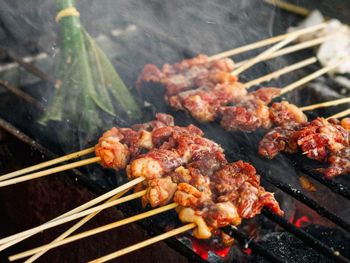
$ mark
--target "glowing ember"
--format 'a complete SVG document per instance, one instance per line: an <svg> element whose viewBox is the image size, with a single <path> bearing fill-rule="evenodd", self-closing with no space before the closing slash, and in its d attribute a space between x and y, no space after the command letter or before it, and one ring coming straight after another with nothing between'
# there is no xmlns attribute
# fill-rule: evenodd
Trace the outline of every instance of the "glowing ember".
<svg viewBox="0 0 350 263"><path fill-rule="evenodd" d="M191 238L192 243L192 247L194 251L204 259L207 260L209 251L211 251L221 257L226 257L228 254L231 248L231 246L220 248L219 249L212 246L205 241L204 240L200 240L193 238Z"/></svg>
<svg viewBox="0 0 350 263"><path fill-rule="evenodd" d="M296 219L295 216L295 212L291 217L289 221L297 227L299 228L303 226L305 226L305 224L311 222L311 221L308 216L305 215L300 217L301 218Z"/></svg>

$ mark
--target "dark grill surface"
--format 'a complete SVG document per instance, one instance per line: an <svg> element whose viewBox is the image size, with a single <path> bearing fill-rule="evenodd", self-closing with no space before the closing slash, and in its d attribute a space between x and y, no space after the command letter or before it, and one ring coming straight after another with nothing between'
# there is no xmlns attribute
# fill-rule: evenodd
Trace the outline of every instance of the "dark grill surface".
<svg viewBox="0 0 350 263"><path fill-rule="evenodd" d="M316 164L301 157L283 155L272 161L266 161L257 156L257 143L264 133L258 132L250 134L225 132L217 123L206 125L199 124L183 113L175 113L162 102L157 110L162 109L175 116L177 125L194 123L204 130L207 136L222 144L228 156L232 161L241 159L252 163L261 173L262 183L266 188L275 192L286 212L286 218L282 218L265 209L256 219L248 220L237 229L227 227L223 230L238 241L234 248L251 249L252 253L249 257L241 253L235 254L228 259L238 262L250 260L260 262L283 262L290 261L280 252L270 248L271 244L266 240L268 235L252 233L251 229L254 225L258 232L273 233L273 239L294 240L298 246L304 246L306 253L317 256L317 261L306 258L299 262L350 262L350 236L349 208L350 189L349 176L343 176L329 181L313 171ZM81 1L78 6L81 10L83 22L93 34L108 33L103 26L108 24L126 27L131 24L136 25L138 32L134 35L121 37L113 40L122 49L115 54L113 62L121 75L130 87L145 63L153 63L160 65L167 62L172 63L201 52L211 54L282 33L289 25L299 21L300 17L276 10L258 0L242 1L157 1L128 0L130 1L101 1L113 10L119 10L118 15L114 16L109 15L95 23L83 19L94 11L96 15L103 14L104 9L94 1ZM34 121L39 113L29 105L14 108L8 107L19 99L7 93L0 98L0 116L16 126L44 145L40 150L50 155L46 148L58 153L62 147L53 143L52 138L45 137L43 131L35 129ZM82 176L78 170L76 175L80 183L98 194L126 181L112 174L102 176L98 169L87 168ZM291 217L294 204L299 204L327 220L327 227L318 233L302 227L297 227L286 219ZM266 62L248 71L244 75L242 80L251 79L312 55L312 51L304 51L294 55ZM175 212L169 212L138 223L152 236L162 233L166 228L179 225ZM334 98L334 93L320 92L308 86L302 92L298 91L287 96L288 100L300 106ZM318 6L329 16L343 18L350 9L349 2L340 1L297 1L302 5L309 7ZM298 176L305 173L331 199L343 206L333 208L325 198L320 200L299 187ZM184 237L165 240L170 247L174 248L188 258L190 262L206 262L193 251L188 238ZM272 83L282 87L318 68L314 66L285 76ZM138 201L120 205L121 211L127 216L135 215L142 210ZM321 234L331 229L339 230L342 236L339 242L330 243L321 238ZM43 82L26 87L26 91L41 100L40 92ZM322 78L324 83L338 92L341 88L330 79ZM4 122L0 126L17 137L22 135ZM24 35L14 34L11 41L24 44ZM346 107L345 106L318 112L327 116ZM54 26L49 23L42 29L47 33ZM3 18L2 24L9 26L14 22ZM23 141L38 149L30 138ZM43 38L39 33L33 41ZM241 55L236 60L244 59L246 55ZM211 262L219 259L211 256ZM336 239L331 234L328 239ZM257 50L248 54L257 54ZM14 44L7 39L9 45ZM318 221L310 224L318 225Z"/></svg>

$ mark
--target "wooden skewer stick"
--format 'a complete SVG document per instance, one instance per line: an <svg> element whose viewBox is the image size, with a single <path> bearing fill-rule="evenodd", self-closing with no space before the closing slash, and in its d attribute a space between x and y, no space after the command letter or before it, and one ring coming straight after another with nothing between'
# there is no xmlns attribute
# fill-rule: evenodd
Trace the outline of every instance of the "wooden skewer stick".
<svg viewBox="0 0 350 263"><path fill-rule="evenodd" d="M0 187L2 187L22 182L38 178L45 176L75 168L94 163L98 162L102 159L99 157L93 157L87 159L68 164L52 168L34 173L15 178L7 180L0 182Z"/></svg>
<svg viewBox="0 0 350 263"><path fill-rule="evenodd" d="M322 37L318 38L300 43L295 45L290 46L277 51L271 55L260 61L265 61L288 54L301 50L312 47L316 46L324 42L329 37ZM240 66L249 61L249 59L245 59L247 60L240 61L235 63L234 66L235 68Z"/></svg>
<svg viewBox="0 0 350 263"><path fill-rule="evenodd" d="M308 16L311 12L307 9L293 4L278 0L264 0L265 2L269 4L274 5L284 10L289 11L296 14L304 16Z"/></svg>
<svg viewBox="0 0 350 263"><path fill-rule="evenodd" d="M287 33L277 36L266 39L236 48L209 57L209 61L211 61L228 57L248 51L252 50L272 44L279 42L291 36L299 36L303 34L311 33L311 32L319 30L325 27L328 24L325 22L317 25L299 30L293 32Z"/></svg>
<svg viewBox="0 0 350 263"><path fill-rule="evenodd" d="M311 105L298 108L302 111L307 111L316 109L326 107L336 106L342 104L346 103L350 103L350 97L346 97L348 98L345 98L329 101L316 104Z"/></svg>
<svg viewBox="0 0 350 263"><path fill-rule="evenodd" d="M20 238L24 236L35 234L56 226L66 223L85 216L95 212L100 211L113 206L138 198L142 196L146 193L145 189L144 191L138 192L118 199L86 210L80 212L63 218L58 220L53 221L30 229L25 231L21 232L9 237L10 238L16 238L14 239Z"/></svg>
<svg viewBox="0 0 350 263"><path fill-rule="evenodd" d="M44 168L51 166L55 164L59 163L80 157L88 154L94 152L95 148L96 147L92 147L76 152L63 156L32 166L19 170L0 176L0 181L6 180L15 177Z"/></svg>
<svg viewBox="0 0 350 263"><path fill-rule="evenodd" d="M195 223L191 223L172 230L157 236L144 241L136 244L117 251L115 252L102 257L89 262L90 263L100 263L108 261L116 258L134 251L150 245L166 239L177 235L188 231L196 227Z"/></svg>
<svg viewBox="0 0 350 263"><path fill-rule="evenodd" d="M101 210L127 202L145 195L146 191L147 190L139 192L138 192L118 199L98 206L85 210L79 213L68 216L59 220L56 220L27 230L16 234L12 236L9 237L13 238L20 238L24 236L31 235L41 232L48 229L74 220L90 214Z"/></svg>
<svg viewBox="0 0 350 263"><path fill-rule="evenodd" d="M125 190L128 190L138 184L145 180L145 178L141 177L139 177L114 189L90 201L74 209L73 209L66 213L48 222L49 223L66 217L82 211L95 205ZM2 244L18 239L17 234L1 239L0 240L0 244ZM0 252L3 249L5 248L0 248ZM48 223L43 224L44 225Z"/></svg>
<svg viewBox="0 0 350 263"><path fill-rule="evenodd" d="M348 109L343 111L328 117L327 120L330 119L334 118L337 119L350 115L350 108Z"/></svg>
<svg viewBox="0 0 350 263"><path fill-rule="evenodd" d="M322 68L323 69L318 70L311 74L281 89L281 95L291 91L302 86L307 83L329 72L334 69L342 63L347 59L349 59L349 57L348 57L344 59L343 59Z"/></svg>
<svg viewBox="0 0 350 263"><path fill-rule="evenodd" d="M60 241L64 239L75 231L81 227L94 217L100 212L103 210L101 210L96 212L95 212L85 217L71 227L51 242L56 242ZM34 255L25 261L25 263L32 263L48 251L48 249L46 250L44 250ZM129 191L129 189L127 189L117 194L106 201L106 203L109 202L113 201L119 198ZM26 239L26 238L27 237L23 238Z"/></svg>
<svg viewBox="0 0 350 263"><path fill-rule="evenodd" d="M273 46L265 51L261 53L257 56L245 63L241 66L233 71L231 74L237 76L254 65L267 58L271 55L285 46L290 43L298 37L296 36L292 35L294 36L290 36L282 41Z"/></svg>
<svg viewBox="0 0 350 263"><path fill-rule="evenodd" d="M72 236L62 240L58 242L53 242L49 244L38 247L9 257L9 260L12 261L27 257L39 252L66 244L77 240L109 230L118 227L155 215L175 208L179 205L176 203L172 203L165 206L160 207L140 214L111 223L103 226L86 231Z"/></svg>
<svg viewBox="0 0 350 263"><path fill-rule="evenodd" d="M318 61L316 57L312 57L305 60L296 63L285 67L281 69L256 79L245 83L244 85L247 89L251 87L270 80L279 78L280 76L304 67L317 62Z"/></svg>

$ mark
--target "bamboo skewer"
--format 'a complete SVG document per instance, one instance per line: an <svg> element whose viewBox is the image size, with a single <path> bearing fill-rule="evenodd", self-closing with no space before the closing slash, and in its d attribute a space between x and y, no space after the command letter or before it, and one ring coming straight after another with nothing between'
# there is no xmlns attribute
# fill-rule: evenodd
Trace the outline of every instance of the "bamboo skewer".
<svg viewBox="0 0 350 263"><path fill-rule="evenodd" d="M336 119L344 117L350 115L350 108L348 109L343 111L328 117L327 116L327 120L329 119L336 118Z"/></svg>
<svg viewBox="0 0 350 263"><path fill-rule="evenodd" d="M148 217L162 213L166 211L171 210L177 207L179 205L176 203L172 203L165 206L160 207L134 216L117 221L106 225L89 230L75 235L62 240L58 242L53 242L49 244L38 247L9 257L9 260L12 261L27 257L42 251L63 245L80 239L93 235L119 227Z"/></svg>
<svg viewBox="0 0 350 263"><path fill-rule="evenodd" d="M254 65L267 58L277 51L284 47L285 46L290 43L298 37L293 35L292 35L263 52L261 53L257 56L250 60L249 60L241 66L234 70L231 74L235 76L237 76Z"/></svg>
<svg viewBox="0 0 350 263"><path fill-rule="evenodd" d="M32 166L13 172L0 176L0 181L6 180L15 177L44 168L51 166L55 164L59 163L80 157L88 154L94 152L95 147L92 147L76 152L54 159Z"/></svg>
<svg viewBox="0 0 350 263"><path fill-rule="evenodd" d="M290 46L277 51L271 55L260 61L265 61L278 57L288 54L298 51L308 48L316 46L324 42L329 37L321 37L319 38L318 38L300 43L295 45ZM235 68L240 66L249 61L249 59L241 61L235 63L234 66Z"/></svg>
<svg viewBox="0 0 350 263"><path fill-rule="evenodd" d="M302 16L308 16L311 12L307 9L293 4L278 0L264 0L265 2L269 4L274 5L280 8Z"/></svg>
<svg viewBox="0 0 350 263"><path fill-rule="evenodd" d="M98 197L76 208L71 210L60 216L55 218L52 220L48 222L49 223L66 217L82 211L95 205L119 193L129 189L145 180L143 177L139 177L122 185ZM0 240L0 244L4 244L11 241L18 239L17 234L1 239ZM4 249L1 245L0 250L0 251ZM47 223L43 224L43 225L47 224Z"/></svg>
<svg viewBox="0 0 350 263"><path fill-rule="evenodd" d="M344 98L330 101L320 103L307 106L301 107L298 108L302 111L307 111L316 109L326 107L335 106L346 103L350 103L350 97L346 97L348 98Z"/></svg>
<svg viewBox="0 0 350 263"><path fill-rule="evenodd" d="M71 169L98 162L101 160L100 157L93 157L87 159L68 164L57 167L52 168L42 171L37 172L32 174L25 175L17 178L15 178L0 182L0 187L2 187L34 179L42 177L48 175L64 171Z"/></svg>
<svg viewBox="0 0 350 263"><path fill-rule="evenodd" d="M81 227L98 214L103 210L98 210L100 211L97 211L88 215L75 224L63 233L60 235L50 243L58 242L64 239L73 233L78 229ZM47 249L35 254L24 262L25 263L31 263L33 262L47 252L50 249ZM127 191L128 193L128 189L122 192L117 194L105 202L106 203L113 201L119 198L125 194Z"/></svg>
<svg viewBox="0 0 350 263"><path fill-rule="evenodd" d="M245 83L244 85L247 89L251 87L267 81L269 81L273 79L276 79L282 75L286 74L293 71L304 67L317 62L317 58L316 57L312 57L307 59L288 66L256 79Z"/></svg>
<svg viewBox="0 0 350 263"><path fill-rule="evenodd" d="M302 86L307 83L329 72L334 69L342 63L344 63L344 61L349 59L349 57L337 61L337 62L324 67L301 79L281 89L281 95L291 91Z"/></svg>
<svg viewBox="0 0 350 263"><path fill-rule="evenodd" d="M120 250L89 262L90 263L100 263L108 261L116 258L126 254L142 248L158 242L177 235L188 231L196 227L195 223L191 223L172 230L165 233L149 239L131 246L125 248Z"/></svg>
<svg viewBox="0 0 350 263"><path fill-rule="evenodd" d="M65 217L61 219L50 222L16 234L7 238L12 239L16 239L20 238L24 236L35 234L56 226L66 223L85 216L95 212L100 211L107 208L138 198L142 196L147 192L145 191L141 191L118 199L98 206L88 209L72 215ZM6 240L6 237L5 239L2 240Z"/></svg>
<svg viewBox="0 0 350 263"><path fill-rule="evenodd" d="M291 36L298 36L322 29L322 28L326 27L327 23L325 22L317 25L296 31L284 34L266 39L236 48L217 54L214 55L209 57L209 61L211 61L228 57L242 53L272 44L279 42Z"/></svg>

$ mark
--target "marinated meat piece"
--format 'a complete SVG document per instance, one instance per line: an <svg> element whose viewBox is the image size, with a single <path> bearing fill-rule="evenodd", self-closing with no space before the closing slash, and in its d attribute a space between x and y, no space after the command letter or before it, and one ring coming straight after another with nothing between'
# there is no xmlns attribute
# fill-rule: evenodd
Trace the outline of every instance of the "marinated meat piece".
<svg viewBox="0 0 350 263"><path fill-rule="evenodd" d="M305 114L296 106L285 101L278 103L273 103L271 107L270 108L270 116L271 120L274 125L279 126L292 123L302 123L307 122L307 118Z"/></svg>
<svg viewBox="0 0 350 263"><path fill-rule="evenodd" d="M177 209L179 218L183 223L194 223L198 226L194 229L193 234L194 236L199 239L208 239L210 238L212 234L210 229L207 225L202 216L198 215L193 209L186 207L185 208L181 208Z"/></svg>
<svg viewBox="0 0 350 263"><path fill-rule="evenodd" d="M262 207L267 207L275 213L283 217L283 212L280 208L278 203L274 197L273 193L267 192L263 187L259 186L258 187L253 185L249 182L244 182L241 186L239 190L239 198L236 203L237 207L237 211L242 218L251 218L261 213Z"/></svg>
<svg viewBox="0 0 350 263"><path fill-rule="evenodd" d="M344 174L349 174L350 172L350 147L346 147L348 148L344 148L335 154L332 155L328 158L327 163L331 165L328 166L330 167L317 169L320 172L324 174L326 178L331 179L337 176Z"/></svg>
<svg viewBox="0 0 350 263"><path fill-rule="evenodd" d="M264 87L266 88L260 88L257 90L253 92L249 93L247 99L252 97L259 100L263 101L266 105L270 103L273 99L279 96L280 96L281 90L280 88L268 87Z"/></svg>
<svg viewBox="0 0 350 263"><path fill-rule="evenodd" d="M260 179L254 175L256 175L256 171L254 167L249 164L242 161L237 162L228 164L223 167L217 171L215 173L211 179L212 187L217 196L217 200L220 202L232 201L238 197L238 193L237 191L242 184L247 180L251 180L251 179L255 180ZM259 186L259 181L256 181L255 184Z"/></svg>
<svg viewBox="0 0 350 263"><path fill-rule="evenodd" d="M174 140L175 145L176 143L176 147L175 147L178 152L180 156L182 156L184 163L192 162L192 160L196 160L197 159L205 153L208 152L215 152L219 151L223 152L224 151L221 147L221 146L210 140L199 136L180 136Z"/></svg>
<svg viewBox="0 0 350 263"><path fill-rule="evenodd" d="M177 190L174 195L174 201L180 204L181 206L186 207L190 207L194 209L198 208L204 202L205 198L204 194L193 186L187 183L179 183L177 187Z"/></svg>
<svg viewBox="0 0 350 263"><path fill-rule="evenodd" d="M298 130L302 126L294 124L296 125L287 125L276 127L272 129L264 135L263 139L259 143L259 154L264 157L272 159L280 152L284 151L290 153L295 153L299 149L295 138L293 141L293 133Z"/></svg>
<svg viewBox="0 0 350 263"><path fill-rule="evenodd" d="M149 180L162 177L166 173L170 172L176 168L182 165L183 161L181 157L175 150L159 149L153 149L146 154L141 155L130 163L127 168L127 173L129 178L144 177Z"/></svg>
<svg viewBox="0 0 350 263"><path fill-rule="evenodd" d="M261 127L266 129L271 127L271 123L269 113L269 109L263 101L259 100L248 100L234 106L224 107L221 108L221 113L222 117L221 124L226 130L230 131L234 131L238 130L242 131L251 132Z"/></svg>
<svg viewBox="0 0 350 263"><path fill-rule="evenodd" d="M350 118L345 118L343 119L342 119L340 123L343 128L349 131L350 131Z"/></svg>
<svg viewBox="0 0 350 263"><path fill-rule="evenodd" d="M236 206L239 216L243 218L250 218L260 213L263 207L269 207L274 212L283 216L283 212L280 208L272 193L268 192L262 187L260 185L260 179L256 172L255 168L249 164L239 161L238 162L227 165L220 170L216 172L212 180L213 187L217 195L217 202L225 202L230 201Z"/></svg>
<svg viewBox="0 0 350 263"><path fill-rule="evenodd" d="M230 82L235 82L237 79L229 74L234 68L233 60L226 58L214 61L209 61L208 57L204 55L200 55L194 58L181 61L182 62L171 65L167 64L163 65L161 70L154 65L150 64L146 65L143 70L136 83L139 90L143 82L150 82L159 83L165 86L167 95L169 96L177 94L182 91L200 87L214 87L217 83Z"/></svg>
<svg viewBox="0 0 350 263"><path fill-rule="evenodd" d="M168 98L169 105L178 110L185 110L189 112L193 117L199 121L203 122L207 122L212 121L217 117L219 107L226 105L229 103L237 102L241 100L245 97L247 93L246 89L243 84L237 82L233 84L230 83L218 84L213 88L210 89L206 88L199 88L199 89L182 92L174 96Z"/></svg>
<svg viewBox="0 0 350 263"><path fill-rule="evenodd" d="M213 174L215 172L223 166L227 164L227 161L224 154L222 150L221 149L217 151L204 152L200 155L199 155L195 158L193 158L191 163L187 164L189 168L194 168L199 170L201 174L211 177Z"/></svg>
<svg viewBox="0 0 350 263"><path fill-rule="evenodd" d="M100 138L98 143L95 147L95 152L96 156L101 158L100 162L102 166L115 169L116 170L124 169L127 165L130 159L130 153L129 149L127 145L120 142L124 137L120 130L116 128L112 128L112 129L104 133L102 137Z"/></svg>
<svg viewBox="0 0 350 263"><path fill-rule="evenodd" d="M170 177L166 177L162 178L158 178L154 179L148 181L148 186L146 194L142 197L143 201L144 204L149 202L152 207L161 206L163 206L169 203L172 199L177 188L177 184L173 182L172 181Z"/></svg>
<svg viewBox="0 0 350 263"><path fill-rule="evenodd" d="M153 131L153 130L161 127L174 126L174 118L170 115L161 113L157 113L156 115L156 119L142 124L136 124L132 126L132 129L135 130L140 130Z"/></svg>
<svg viewBox="0 0 350 263"><path fill-rule="evenodd" d="M344 148L349 146L349 132L340 125L332 123L323 118L317 118L308 125L303 128L297 132L298 136L297 142L300 147L304 153L307 157L321 162L326 161L328 157L331 153L335 153L339 151Z"/></svg>
<svg viewBox="0 0 350 263"><path fill-rule="evenodd" d="M181 167L174 171L171 175L173 181L178 183L178 190L175 195L175 199L173 200L178 200L180 204L184 205L183 200L185 196L193 196L190 202L192 206L200 206L208 200L210 200L212 195L210 187L210 178L204 175L197 169L190 167L188 169Z"/></svg>
<svg viewBox="0 0 350 263"><path fill-rule="evenodd" d="M208 224L210 226L216 229L222 227L229 225L238 225L240 224L242 219L239 214L238 215L237 208L230 202L223 202L221 203L217 203L209 205L207 209L208 211L204 213L203 217Z"/></svg>
<svg viewBox="0 0 350 263"><path fill-rule="evenodd" d="M159 147L160 146L171 138L174 140L178 139L181 136L203 136L204 134L202 130L201 130L197 127L193 125L190 125L186 127L172 126L161 127L154 130L152 134L152 143ZM175 148L176 145L171 146Z"/></svg>

